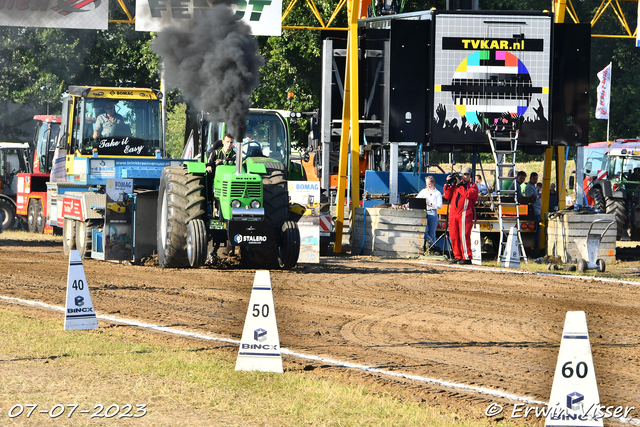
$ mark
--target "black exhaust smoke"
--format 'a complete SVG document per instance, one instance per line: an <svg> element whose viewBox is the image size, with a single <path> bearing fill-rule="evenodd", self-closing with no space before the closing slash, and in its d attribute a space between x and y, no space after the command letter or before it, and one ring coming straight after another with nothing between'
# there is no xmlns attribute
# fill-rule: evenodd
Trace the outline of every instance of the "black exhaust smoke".
<svg viewBox="0 0 640 427"><path fill-rule="evenodd" d="M180 27L176 27L160 32L153 44L153 49L162 59L167 86L180 89L183 96L199 109L209 113L219 120L226 122L229 130L237 139L242 139L246 130L246 121L252 91L259 83L259 69L264 63L263 58L258 55L258 44L251 34L251 30L249 26L236 18L233 12L227 4L219 3L208 9L200 9L195 12L195 17Z"/></svg>

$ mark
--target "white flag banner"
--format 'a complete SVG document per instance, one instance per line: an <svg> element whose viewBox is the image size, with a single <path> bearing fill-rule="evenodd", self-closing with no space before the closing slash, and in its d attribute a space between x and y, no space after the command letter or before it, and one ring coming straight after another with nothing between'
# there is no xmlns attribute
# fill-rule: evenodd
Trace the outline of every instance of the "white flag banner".
<svg viewBox="0 0 640 427"><path fill-rule="evenodd" d="M184 159L193 159L194 149L194 133L192 129L188 139L188 140L183 150L183 152L181 158Z"/></svg>
<svg viewBox="0 0 640 427"><path fill-rule="evenodd" d="M1 0L0 5L0 26L38 27L53 28L90 29L104 30L108 29L108 1L104 0Z"/></svg>
<svg viewBox="0 0 640 427"><path fill-rule="evenodd" d="M638 22L637 26L636 35L636 47L640 47L640 31L637 30L640 29L640 2L638 2L638 18L637 22Z"/></svg>
<svg viewBox="0 0 640 427"><path fill-rule="evenodd" d="M595 115L595 119L609 119L610 94L611 88L611 63L596 75L600 79L600 83L597 89L597 105Z"/></svg>
<svg viewBox="0 0 640 427"><path fill-rule="evenodd" d="M178 2L166 0L137 0L136 5L136 18L135 27L136 31L160 31L170 27L179 25L187 20L193 19L194 15L198 13L200 9L212 7L210 2L197 0L183 0ZM250 26L253 35L264 36L280 36L282 31L282 0L233 0L231 7L235 12L236 16Z"/></svg>

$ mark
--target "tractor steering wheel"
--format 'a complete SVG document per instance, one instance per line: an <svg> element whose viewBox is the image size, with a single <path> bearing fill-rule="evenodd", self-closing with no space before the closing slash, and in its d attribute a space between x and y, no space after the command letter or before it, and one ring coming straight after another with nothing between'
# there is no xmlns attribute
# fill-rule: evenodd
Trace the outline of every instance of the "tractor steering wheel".
<svg viewBox="0 0 640 427"><path fill-rule="evenodd" d="M246 152L245 157L264 157L263 153L262 152L261 145L258 141L254 140L249 140L251 141L247 141L243 142L243 151L245 154Z"/></svg>

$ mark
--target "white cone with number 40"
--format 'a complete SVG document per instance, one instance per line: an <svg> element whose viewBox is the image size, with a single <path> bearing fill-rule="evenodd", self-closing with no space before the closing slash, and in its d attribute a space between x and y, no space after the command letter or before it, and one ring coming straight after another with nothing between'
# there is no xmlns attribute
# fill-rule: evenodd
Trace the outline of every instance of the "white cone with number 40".
<svg viewBox="0 0 640 427"><path fill-rule="evenodd" d="M283 373L283 367L275 311L269 271L260 270L256 272L248 310L245 322L235 370L274 372Z"/></svg>
<svg viewBox="0 0 640 427"><path fill-rule="evenodd" d="M600 400L590 345L585 312L580 311L567 312L549 404L549 412L544 425L548 427L557 426L603 426L603 414L599 410Z"/></svg>
<svg viewBox="0 0 640 427"><path fill-rule="evenodd" d="M69 257L68 280L66 299L64 330L85 330L98 328L98 323L90 295L88 286L79 251L71 249Z"/></svg>

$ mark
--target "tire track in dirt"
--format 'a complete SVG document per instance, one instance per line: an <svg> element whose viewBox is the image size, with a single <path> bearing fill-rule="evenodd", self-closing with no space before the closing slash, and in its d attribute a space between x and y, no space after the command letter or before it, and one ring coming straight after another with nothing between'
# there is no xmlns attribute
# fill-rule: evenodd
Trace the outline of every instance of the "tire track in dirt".
<svg viewBox="0 0 640 427"><path fill-rule="evenodd" d="M640 286L549 276L520 275L504 272L455 269L439 264L420 264L399 260L381 260L368 257L327 258L322 265L306 265L287 272L271 272L281 345L292 350L431 378L495 389L544 401L548 399L566 311L581 310L586 312L602 403L640 407L640 330L637 325L640 312ZM200 332L240 338L255 274L250 270L183 270L124 265L88 260L83 263L97 312L168 326L184 326ZM60 248L26 245L22 246L0 246L0 294L58 305L64 304L68 263ZM373 375L347 373L364 381L399 384L428 401L432 399L456 406L485 405L492 400L474 393L448 390L444 387ZM315 368L334 369L317 362Z"/></svg>

